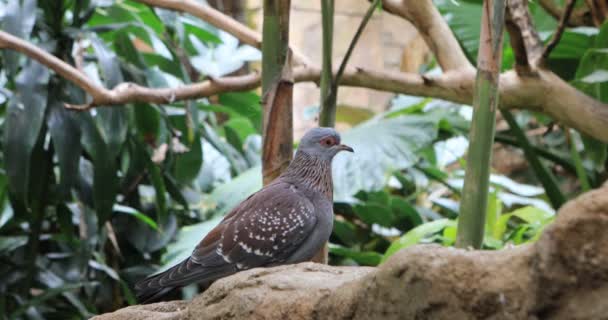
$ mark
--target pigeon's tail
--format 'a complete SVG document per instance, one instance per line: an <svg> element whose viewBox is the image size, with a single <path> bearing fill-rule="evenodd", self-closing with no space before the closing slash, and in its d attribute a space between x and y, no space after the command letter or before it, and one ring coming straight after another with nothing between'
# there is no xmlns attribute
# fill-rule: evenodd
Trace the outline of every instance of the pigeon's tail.
<svg viewBox="0 0 608 320"><path fill-rule="evenodd" d="M148 288L137 292L136 297L138 303L143 304L147 304L162 301L164 297L176 288L174 287L162 287L160 288Z"/></svg>
<svg viewBox="0 0 608 320"><path fill-rule="evenodd" d="M161 301L163 297L176 288L177 287L165 287L159 284L158 280L170 270L165 271L165 272L150 276L140 281L135 285L136 293L136 298L139 304L146 304Z"/></svg>
<svg viewBox="0 0 608 320"><path fill-rule="evenodd" d="M235 273L236 271L235 267L229 264L213 267L203 267L199 264L193 263L191 259L187 259L165 271L148 277L135 284L137 302L144 304L161 301L173 290L187 285L196 283L204 290L214 281L219 278Z"/></svg>

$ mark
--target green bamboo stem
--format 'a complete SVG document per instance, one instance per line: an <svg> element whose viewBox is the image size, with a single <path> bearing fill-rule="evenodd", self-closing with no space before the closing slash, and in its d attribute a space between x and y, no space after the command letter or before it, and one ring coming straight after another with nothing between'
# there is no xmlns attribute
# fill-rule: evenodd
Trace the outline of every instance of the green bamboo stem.
<svg viewBox="0 0 608 320"><path fill-rule="evenodd" d="M490 163L495 130L495 118L498 105L498 84L502 55L502 46L505 6L505 0L483 0L480 42L478 58L476 83L473 103L474 109L469 140L470 144L467 156L467 164L460 208L456 246L463 248L480 248L483 242L485 219L488 198Z"/></svg>
<svg viewBox="0 0 608 320"><path fill-rule="evenodd" d="M543 186L551 204L556 209L560 208L565 203L566 199L560 189L555 177L540 160L537 154L522 129L520 128L511 112L507 110L501 110L503 117L508 123L512 133L516 138L524 152L524 154L530 165L534 171L536 176Z"/></svg>
<svg viewBox="0 0 608 320"><path fill-rule="evenodd" d="M263 27L262 34L263 38L262 45L262 92L265 96L273 83L279 79L284 63L285 63L288 49L289 23L289 13L290 1L280 0L264 0L263 5Z"/></svg>
<svg viewBox="0 0 608 320"><path fill-rule="evenodd" d="M320 84L320 104L319 125L322 127L333 127L335 124L337 93L333 88L332 60L333 44L334 5L334 0L321 0L322 27L322 66Z"/></svg>
<svg viewBox="0 0 608 320"><path fill-rule="evenodd" d="M380 0L374 0L370 5L366 13L362 19L351 41L344 57L334 78L331 58L332 56L333 23L334 9L334 0L323 0L321 4L322 8L323 47L323 62L321 76L321 98L320 96L321 111L319 117L319 125L325 127L331 127L335 126L335 122L337 107L337 96L339 83L354 49L367 24L371 18L375 10L380 5Z"/></svg>

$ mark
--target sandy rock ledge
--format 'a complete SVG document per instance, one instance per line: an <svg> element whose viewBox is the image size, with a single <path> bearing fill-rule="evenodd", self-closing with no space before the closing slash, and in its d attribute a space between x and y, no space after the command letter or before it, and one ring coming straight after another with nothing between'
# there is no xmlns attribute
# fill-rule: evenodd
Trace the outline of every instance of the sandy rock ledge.
<svg viewBox="0 0 608 320"><path fill-rule="evenodd" d="M547 228L538 243L499 251L468 251L432 245L419 245L397 253L386 263L377 268L351 267L334 267L310 263L246 271L216 282L206 291L191 301L176 301L129 307L92 318L96 320L120 320L159 319L167 320L206 319L482 319L608 319L608 186L585 194L567 204L561 209L555 222Z"/></svg>

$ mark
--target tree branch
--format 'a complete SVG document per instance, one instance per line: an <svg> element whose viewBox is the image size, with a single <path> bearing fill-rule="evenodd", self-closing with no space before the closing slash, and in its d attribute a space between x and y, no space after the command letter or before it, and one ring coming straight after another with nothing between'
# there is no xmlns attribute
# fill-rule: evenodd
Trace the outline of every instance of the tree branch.
<svg viewBox="0 0 608 320"><path fill-rule="evenodd" d="M155 7L191 14L221 30L225 31L232 35L244 43L252 46L261 49L262 37L259 33L242 24L236 20L228 16L208 5L203 4L194 0L133 0L135 1ZM309 59L297 50L291 48L294 56L295 65L301 64L306 65L310 64Z"/></svg>
<svg viewBox="0 0 608 320"><path fill-rule="evenodd" d="M464 53L453 33L431 0L383 0L383 9L390 13L397 15L407 20L413 24L420 33L431 50L437 59L443 71L447 71L461 69L474 69Z"/></svg>
<svg viewBox="0 0 608 320"><path fill-rule="evenodd" d="M227 77L209 80L176 88L150 88L127 82L120 84L111 90L97 84L76 68L66 63L49 53L23 40L3 31L0 31L0 48L14 50L26 55L51 69L61 76L87 92L91 97L91 101L83 105L65 105L70 109L84 110L103 105L117 105L137 102L156 103L160 104L183 100L205 97L228 91L242 91L255 89L259 86L260 78L258 74L254 73L243 76Z"/></svg>
<svg viewBox="0 0 608 320"><path fill-rule="evenodd" d="M576 0L567 0L566 6L563 14L560 19L557 30L554 33L550 41L546 46L543 51L542 56L542 62L545 62L548 58L552 50L557 46L566 27L569 18L574 8Z"/></svg>
<svg viewBox="0 0 608 320"><path fill-rule="evenodd" d="M546 113L556 120L565 124L601 141L608 142L608 105L594 99L582 93L551 72L540 68L536 77L520 77L513 70L502 73L500 81L501 107L506 109L523 108ZM75 68L25 41L0 30L0 48L18 51L40 62L87 92L92 98L88 105L80 106L69 106L80 110L84 110L101 105L118 105L135 102L154 103L168 103L181 100L202 98L228 91L243 91L255 89L261 85L260 75L256 73L240 76L218 78L175 88L147 88L131 83L124 83L111 90L96 84ZM347 67L340 82L341 85L367 88L411 95L438 98L459 103L470 104L472 100L473 85L475 77L475 69L455 70L446 72L440 75L425 75ZM294 82L320 82L320 68L299 66L293 69Z"/></svg>
<svg viewBox="0 0 608 320"><path fill-rule="evenodd" d="M528 8L527 0L508 0L507 13L505 24L506 29L510 36L510 40L511 46L514 52L516 65L515 69L518 74L524 76L529 76L534 75L538 60L542 54L542 43L534 27Z"/></svg>

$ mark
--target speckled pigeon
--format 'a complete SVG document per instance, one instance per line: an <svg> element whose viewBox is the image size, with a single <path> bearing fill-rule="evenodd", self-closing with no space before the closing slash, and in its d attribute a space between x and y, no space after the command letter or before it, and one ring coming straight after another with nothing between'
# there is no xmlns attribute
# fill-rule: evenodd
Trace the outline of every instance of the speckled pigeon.
<svg viewBox="0 0 608 320"><path fill-rule="evenodd" d="M306 133L302 138L295 156L285 172L267 186L252 195L238 205L198 244L189 257L177 265L162 273L150 276L136 284L138 302L147 303L162 300L163 296L175 288L195 283L207 287L215 280L247 269L308 261L318 252L329 238L333 224L333 187L331 171L331 160L340 151L353 151L353 149L340 143L340 135L333 128L314 128Z"/></svg>

